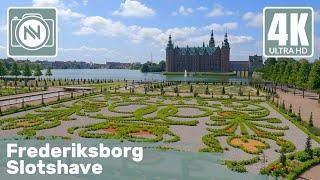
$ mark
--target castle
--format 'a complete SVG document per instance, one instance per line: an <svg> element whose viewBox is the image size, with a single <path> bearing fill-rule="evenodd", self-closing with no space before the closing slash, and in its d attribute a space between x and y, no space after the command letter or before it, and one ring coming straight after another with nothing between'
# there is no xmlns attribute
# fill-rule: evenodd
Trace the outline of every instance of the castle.
<svg viewBox="0 0 320 180"><path fill-rule="evenodd" d="M167 44L166 51L166 72L184 72L185 70L189 72L219 72L242 71L247 71L250 73L254 71L254 70L263 66L262 56L254 55L256 56L249 56L249 61L230 61L230 45L228 41L228 36L226 32L221 46L216 46L214 38L213 31L212 30L209 42L207 46L203 43L202 47L182 47L174 46L172 39L170 34L169 36L169 40Z"/></svg>
<svg viewBox="0 0 320 180"><path fill-rule="evenodd" d="M205 46L205 44L201 47L183 47L181 48L177 46L175 48L172 42L171 35L169 35L169 39L166 50L166 68L168 72L181 72L186 70L189 72L228 72L229 68L230 48L226 32L224 40L222 43L221 47L215 45L215 41L213 35L213 30L209 41L209 45Z"/></svg>

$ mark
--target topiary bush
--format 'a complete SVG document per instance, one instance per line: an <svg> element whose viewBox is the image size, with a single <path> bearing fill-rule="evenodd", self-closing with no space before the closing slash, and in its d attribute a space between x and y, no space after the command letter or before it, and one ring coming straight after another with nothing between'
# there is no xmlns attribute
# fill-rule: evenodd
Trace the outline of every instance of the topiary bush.
<svg viewBox="0 0 320 180"><path fill-rule="evenodd" d="M304 151L300 151L302 152L297 152L299 153L295 154L294 160L295 159L301 162L304 162L308 160L312 159L312 158L309 154Z"/></svg>

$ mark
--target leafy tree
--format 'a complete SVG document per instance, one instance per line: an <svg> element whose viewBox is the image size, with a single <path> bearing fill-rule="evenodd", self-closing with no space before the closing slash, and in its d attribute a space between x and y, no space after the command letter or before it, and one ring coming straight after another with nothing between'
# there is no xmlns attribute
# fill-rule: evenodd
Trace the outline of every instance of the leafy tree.
<svg viewBox="0 0 320 180"><path fill-rule="evenodd" d="M150 67L149 69L148 63L147 65L146 63L142 65L141 72L150 72Z"/></svg>
<svg viewBox="0 0 320 180"><path fill-rule="evenodd" d="M21 73L18 66L16 62L15 61L12 65L12 69L11 70L10 75L14 76L18 76L22 74Z"/></svg>
<svg viewBox="0 0 320 180"><path fill-rule="evenodd" d="M267 61L266 59L265 64L266 66L275 65L277 62L275 58L267 58Z"/></svg>
<svg viewBox="0 0 320 180"><path fill-rule="evenodd" d="M46 74L44 75L48 76L52 76L51 68L49 66L46 71Z"/></svg>
<svg viewBox="0 0 320 180"><path fill-rule="evenodd" d="M295 86L294 91L294 95L296 91L296 86L298 86L298 73L300 70L300 63L298 62L294 62L293 65L292 74L289 78L289 84L293 85Z"/></svg>
<svg viewBox="0 0 320 180"><path fill-rule="evenodd" d="M166 65L165 61L160 61L159 63L160 71L162 72L166 70Z"/></svg>
<svg viewBox="0 0 320 180"><path fill-rule="evenodd" d="M282 166L282 167L286 167L286 163L287 165L286 160L287 160L286 156L283 151L281 151L280 160L279 160Z"/></svg>
<svg viewBox="0 0 320 180"><path fill-rule="evenodd" d="M286 84L291 84L291 82L290 78L293 74L292 72L294 64L290 62L290 63L287 64L285 68L284 75L283 83L284 82Z"/></svg>
<svg viewBox="0 0 320 180"><path fill-rule="evenodd" d="M222 94L225 95L226 91L225 93L225 88L223 86L222 90Z"/></svg>
<svg viewBox="0 0 320 180"><path fill-rule="evenodd" d="M303 90L303 99L304 97L304 92L306 87L307 89L308 81L308 80L310 68L309 64L307 60L303 60L299 62L301 63L301 65L300 69L298 73L298 82L299 88L300 86Z"/></svg>
<svg viewBox="0 0 320 180"><path fill-rule="evenodd" d="M5 65L1 59L0 62L0 76L4 76L7 75L7 69Z"/></svg>
<svg viewBox="0 0 320 180"><path fill-rule="evenodd" d="M311 111L309 121L309 126L312 127L313 127L313 113Z"/></svg>
<svg viewBox="0 0 320 180"><path fill-rule="evenodd" d="M34 73L35 74L33 75L38 77L42 75L40 64L36 64Z"/></svg>
<svg viewBox="0 0 320 180"><path fill-rule="evenodd" d="M312 157L313 151L312 152L311 138L308 136L306 140L305 148L305 152L309 154L310 156L311 157Z"/></svg>
<svg viewBox="0 0 320 180"><path fill-rule="evenodd" d="M208 86L206 86L205 94L208 94L206 95L210 94Z"/></svg>
<svg viewBox="0 0 320 180"><path fill-rule="evenodd" d="M316 90L318 93L319 97L318 101L320 104L320 61L317 61L313 63L309 76L308 84L308 88L314 90Z"/></svg>
<svg viewBox="0 0 320 180"><path fill-rule="evenodd" d="M149 61L145 63L144 63L141 68L141 71L144 72L160 72L165 71L166 66L165 61L160 61L159 64L157 64Z"/></svg>
<svg viewBox="0 0 320 180"><path fill-rule="evenodd" d="M276 64L275 65L272 69L271 78L271 79L274 83L278 82L278 77L280 77L280 64L278 63Z"/></svg>
<svg viewBox="0 0 320 180"><path fill-rule="evenodd" d="M190 93L193 93L193 87L191 83L190 88Z"/></svg>
<svg viewBox="0 0 320 180"><path fill-rule="evenodd" d="M142 64L140 63L133 63L131 67L131 69L140 70L142 66Z"/></svg>
<svg viewBox="0 0 320 180"><path fill-rule="evenodd" d="M269 58L265 61L265 65L263 69L262 70L263 74L263 78L267 80L271 80L272 82L272 75L274 67L277 62L275 58Z"/></svg>
<svg viewBox="0 0 320 180"><path fill-rule="evenodd" d="M282 85L286 83L285 71L287 63L286 61L280 61L279 64L279 70L280 70L277 74L277 82L280 83L281 83L281 87L282 89Z"/></svg>
<svg viewBox="0 0 320 180"><path fill-rule="evenodd" d="M32 74L29 64L30 63L25 63L24 66L23 72L23 76L31 76Z"/></svg>

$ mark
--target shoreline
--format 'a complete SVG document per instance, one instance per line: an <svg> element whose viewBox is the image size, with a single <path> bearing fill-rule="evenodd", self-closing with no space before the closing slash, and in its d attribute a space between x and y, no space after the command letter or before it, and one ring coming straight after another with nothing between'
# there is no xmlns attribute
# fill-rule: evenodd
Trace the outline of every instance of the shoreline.
<svg viewBox="0 0 320 180"><path fill-rule="evenodd" d="M234 72L188 72L187 75L190 76L188 75L197 76L234 76L238 75ZM163 72L160 74L165 75L184 75L185 72Z"/></svg>

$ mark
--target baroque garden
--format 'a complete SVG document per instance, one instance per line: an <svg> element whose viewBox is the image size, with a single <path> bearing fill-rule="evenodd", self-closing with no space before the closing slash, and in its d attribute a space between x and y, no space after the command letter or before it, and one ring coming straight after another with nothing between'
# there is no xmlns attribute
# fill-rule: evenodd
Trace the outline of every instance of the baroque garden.
<svg viewBox="0 0 320 180"><path fill-rule="evenodd" d="M293 114L289 107L283 107L280 102L275 102L272 92L261 84L223 83L156 82L138 83L125 81L121 82L110 82L93 85L98 91L67 99L62 99L52 104L43 104L39 107L23 111L10 111L0 119L0 136L6 139L75 139L88 138L105 140L110 139L122 142L144 142L162 150L202 152L213 153L223 153L226 157L220 164L235 172L249 172L266 174L275 176L286 175L289 179L294 178L310 166L320 161L319 137L311 133L299 119L298 115Z"/></svg>

